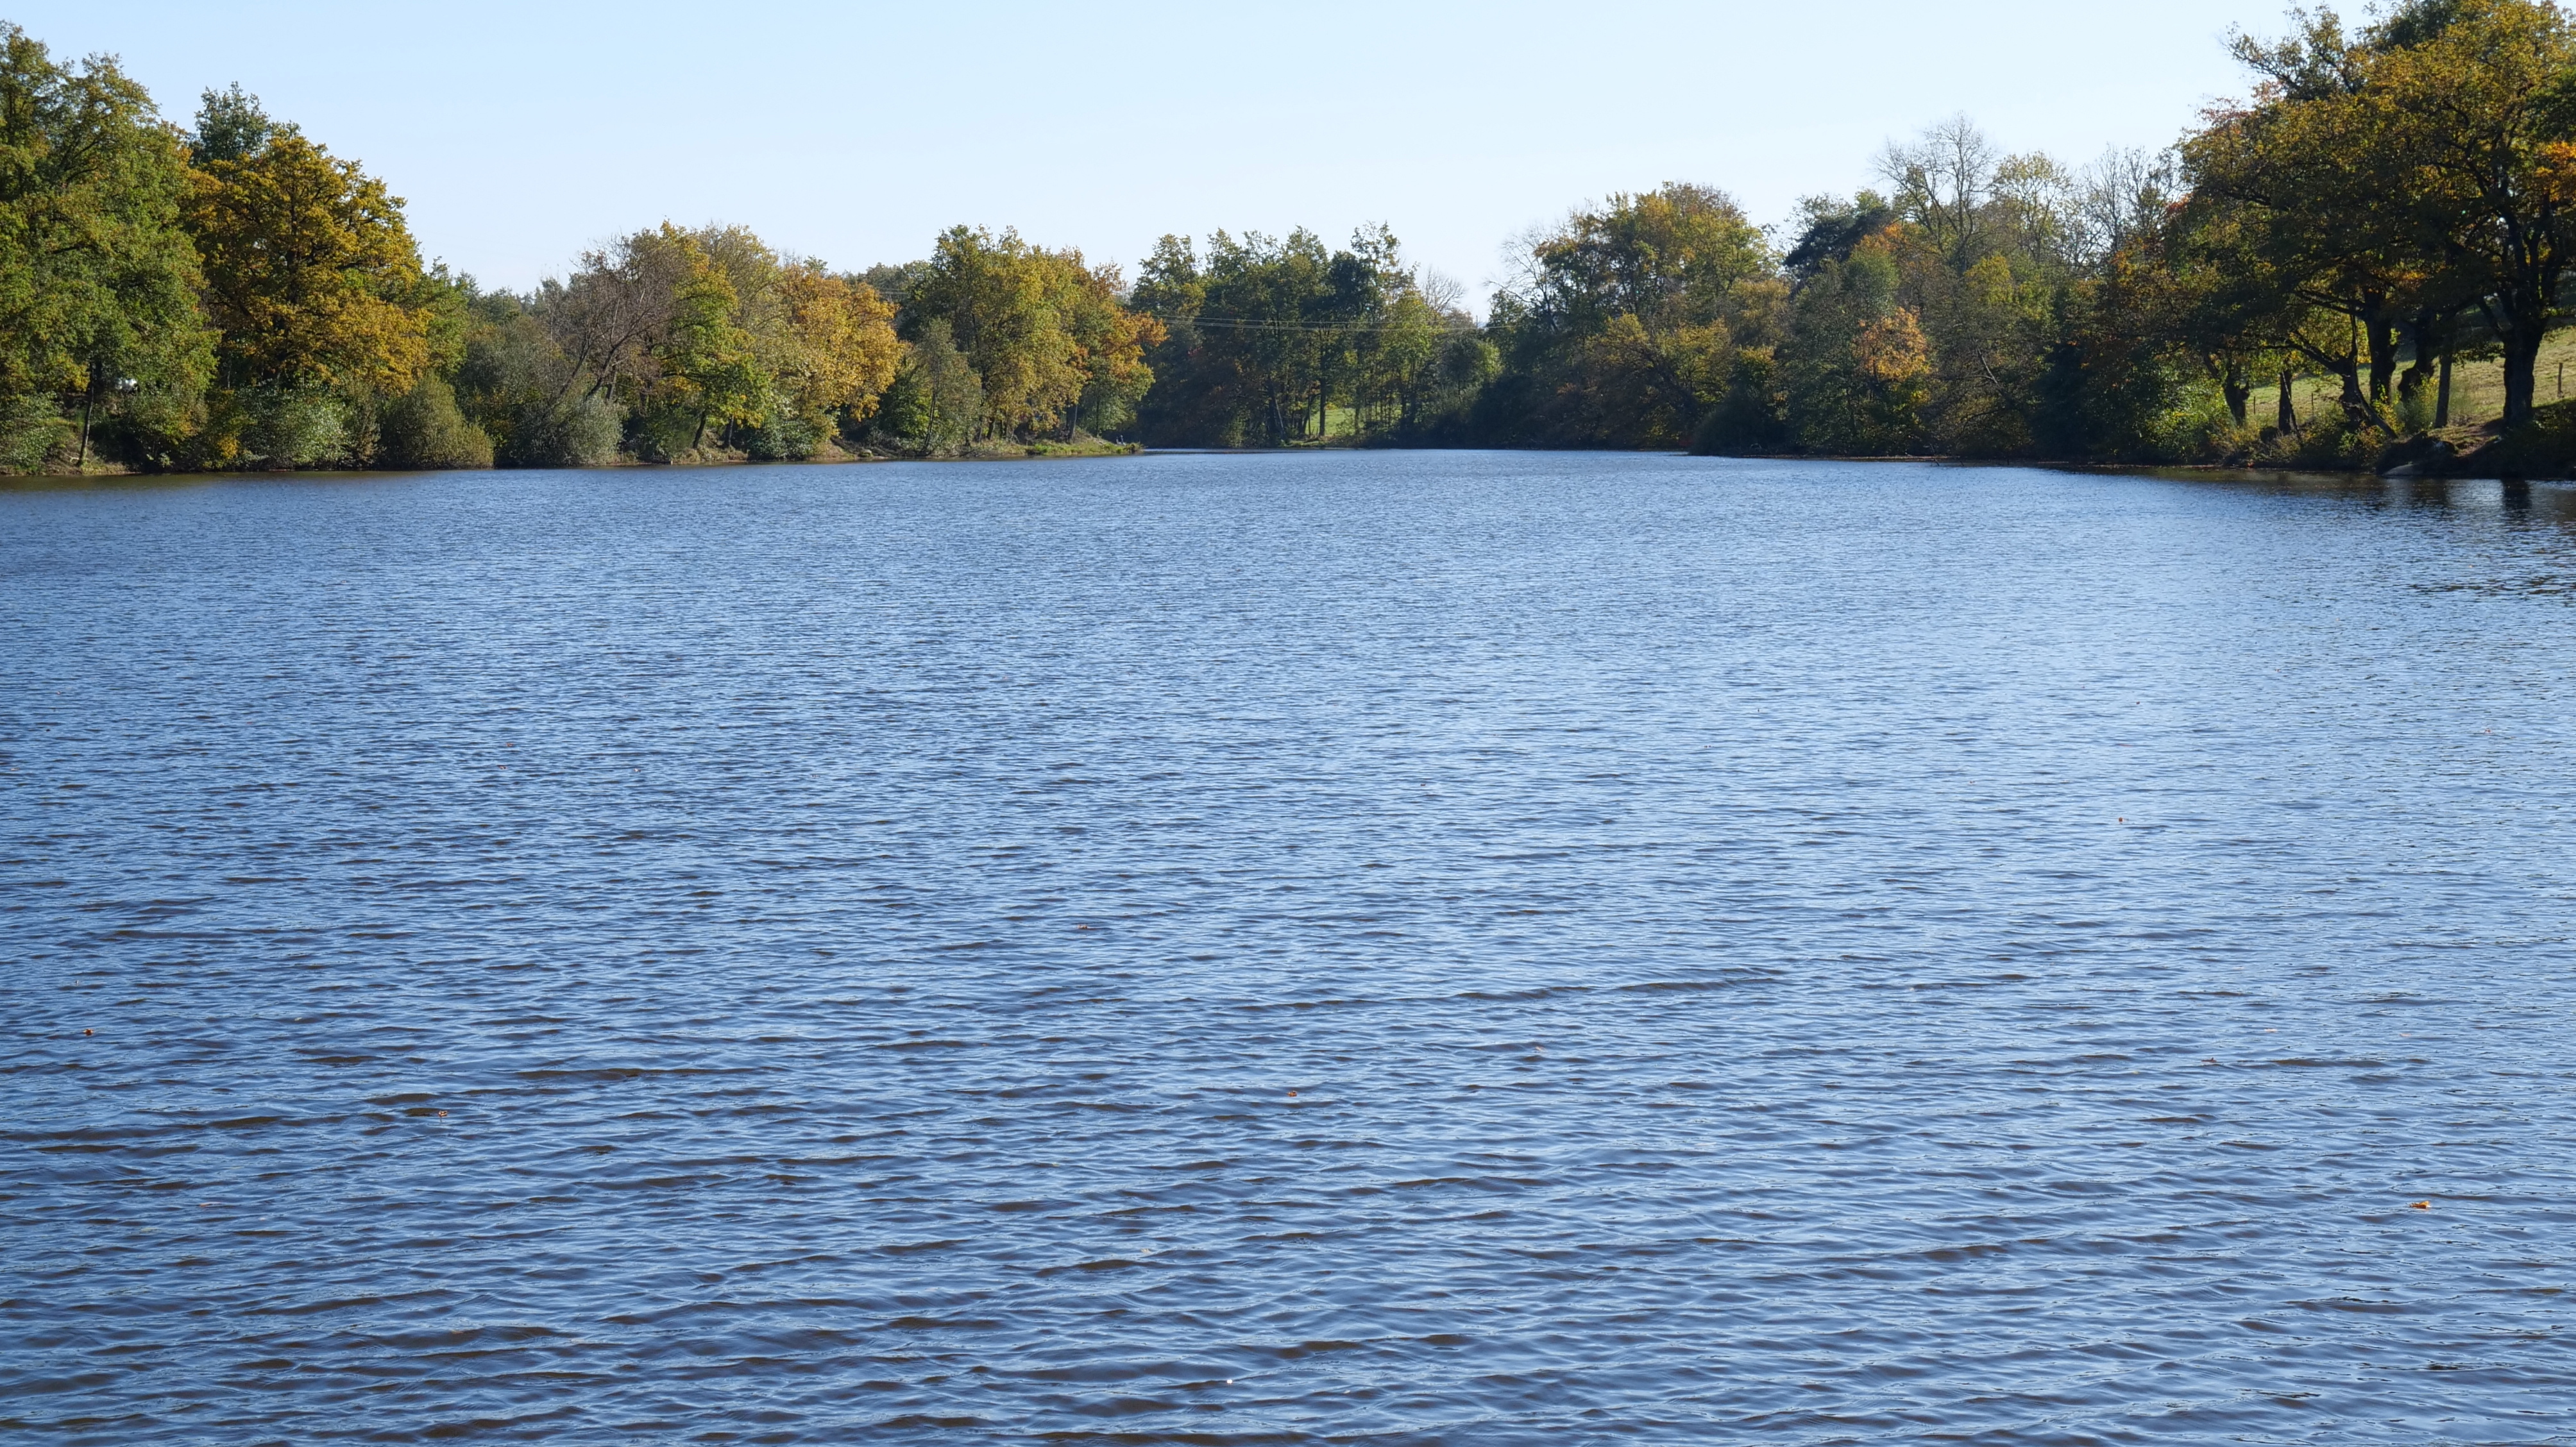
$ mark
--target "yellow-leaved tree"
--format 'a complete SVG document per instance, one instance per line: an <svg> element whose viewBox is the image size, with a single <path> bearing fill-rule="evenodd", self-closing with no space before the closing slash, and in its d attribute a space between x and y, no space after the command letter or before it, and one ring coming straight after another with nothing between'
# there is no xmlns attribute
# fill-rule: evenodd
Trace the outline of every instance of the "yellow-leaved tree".
<svg viewBox="0 0 2576 1447"><path fill-rule="evenodd" d="M865 283L834 276L819 263L804 259L781 266L775 280L781 315L778 375L785 400L805 424L828 438L837 418L853 425L869 420L894 376L902 348L892 325L896 309Z"/></svg>
<svg viewBox="0 0 2576 1447"><path fill-rule="evenodd" d="M1010 230L996 238L987 231L959 226L942 235L906 302L915 335L934 320L947 323L949 335L981 379L985 402L982 426L988 432L1029 438L1054 432L1087 414L1117 425L1153 380L1143 352L1162 337L1159 322L1129 310L1117 300L1122 281L1114 267L1090 267L1078 250L1050 251L1027 242Z"/></svg>
<svg viewBox="0 0 2576 1447"><path fill-rule="evenodd" d="M208 162L191 202L187 219L202 259L209 308L220 331L219 380L230 386L364 386L391 393L407 389L428 365L431 315L419 253L403 217L403 203L353 161L341 159L289 129L246 157Z"/></svg>
<svg viewBox="0 0 2576 1447"><path fill-rule="evenodd" d="M443 290L425 274L399 199L354 161L338 158L291 127L278 127L236 153L203 155L185 218L201 258L206 309L218 335L213 418L201 441L204 462L260 461L287 466L346 459L363 449L356 422L378 399L404 397L429 373Z"/></svg>

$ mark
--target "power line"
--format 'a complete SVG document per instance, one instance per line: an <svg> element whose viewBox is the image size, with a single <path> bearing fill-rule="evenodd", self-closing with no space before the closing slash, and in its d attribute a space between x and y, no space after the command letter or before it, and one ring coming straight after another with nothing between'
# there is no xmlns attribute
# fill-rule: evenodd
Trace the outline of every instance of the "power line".
<svg viewBox="0 0 2576 1447"><path fill-rule="evenodd" d="M1149 316L1161 321L1204 328L1301 332L1329 332L1423 330L1441 331L1451 329L1437 323L1377 322L1319 323L1272 321L1238 318L1217 318L1148 311Z"/></svg>

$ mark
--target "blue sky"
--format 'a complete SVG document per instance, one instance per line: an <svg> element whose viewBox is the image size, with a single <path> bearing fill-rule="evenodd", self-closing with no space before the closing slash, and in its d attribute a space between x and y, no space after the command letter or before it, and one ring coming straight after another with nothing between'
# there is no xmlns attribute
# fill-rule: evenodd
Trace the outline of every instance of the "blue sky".
<svg viewBox="0 0 2576 1447"><path fill-rule="evenodd" d="M2137 5L1812 0L1808 3L1309 3L1296 6L778 3L733 7L667 4L305 3L301 0L15 0L0 9L60 53L114 52L183 121L203 88L237 80L341 154L360 158L405 197L424 250L495 284L524 287L609 235L664 220L744 222L780 247L849 267L919 255L946 224L979 222L1131 264L1162 234L1311 226L1337 241L1362 222L1388 221L1414 256L1484 293L1508 236L1588 198L1680 178L1727 187L1764 223L1785 219L1798 195L1868 184L1870 158L1888 139L1965 110L2007 147L2088 162L2109 145L2168 145L2208 102L2244 88L2224 41L2233 27L2279 32L2283 4L2193 0Z"/></svg>

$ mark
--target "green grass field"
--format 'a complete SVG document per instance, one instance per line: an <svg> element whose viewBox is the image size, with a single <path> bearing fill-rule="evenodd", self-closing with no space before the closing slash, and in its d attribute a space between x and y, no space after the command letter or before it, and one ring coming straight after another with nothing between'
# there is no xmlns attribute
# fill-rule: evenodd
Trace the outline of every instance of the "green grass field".
<svg viewBox="0 0 2576 1447"><path fill-rule="evenodd" d="M2454 367L2452 421L2453 426L2474 426L2498 419L2503 413L2503 368L2498 359L2460 363ZM2542 404L2562 400L2576 391L2576 328L2554 334L2545 342L2538 364L2537 401ZM2340 381L2330 376L2302 377L2294 387L2294 406L2303 421L2335 407L2340 394ZM2276 414L2277 386L2257 387L2248 406L2248 420L2259 426L2268 424Z"/></svg>

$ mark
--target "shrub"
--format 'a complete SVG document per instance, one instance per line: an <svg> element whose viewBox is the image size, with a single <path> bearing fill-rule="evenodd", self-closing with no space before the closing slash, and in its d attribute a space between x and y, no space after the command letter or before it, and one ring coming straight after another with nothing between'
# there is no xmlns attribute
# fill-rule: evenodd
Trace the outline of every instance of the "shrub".
<svg viewBox="0 0 2576 1447"><path fill-rule="evenodd" d="M68 444L77 436L77 424L64 417L49 398L33 395L0 397L0 472L23 473L40 471L53 461L69 462Z"/></svg>
<svg viewBox="0 0 2576 1447"><path fill-rule="evenodd" d="M288 469L340 464L348 460L350 421L346 404L336 396L318 389L282 388L239 395L241 453L246 458L271 468Z"/></svg>
<svg viewBox="0 0 2576 1447"><path fill-rule="evenodd" d="M529 403L510 415L498 451L500 461L515 467L588 467L615 461L624 429L623 411L605 398L593 395L578 395L553 404Z"/></svg>
<svg viewBox="0 0 2576 1447"><path fill-rule="evenodd" d="M488 468L493 464L495 451L490 437L463 418L449 384L434 377L423 380L409 392L386 403L378 416L377 465L397 469Z"/></svg>

